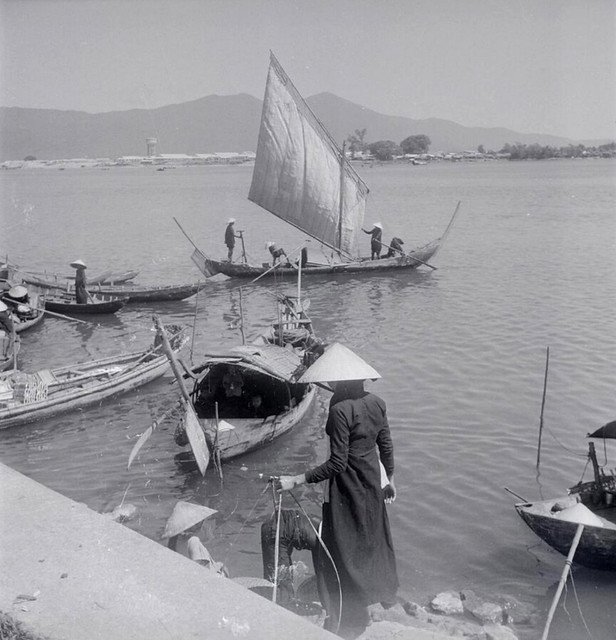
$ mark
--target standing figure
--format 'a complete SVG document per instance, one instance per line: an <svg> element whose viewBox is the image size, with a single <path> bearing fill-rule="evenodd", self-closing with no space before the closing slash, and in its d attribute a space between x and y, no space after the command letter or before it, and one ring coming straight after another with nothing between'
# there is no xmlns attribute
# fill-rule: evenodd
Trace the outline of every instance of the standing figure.
<svg viewBox="0 0 616 640"><path fill-rule="evenodd" d="M343 345L334 342L300 378L300 382L328 382L334 392L330 403L326 427L330 451L328 460L300 475L279 477L279 490L289 490L304 483L326 482L322 512L322 541L332 558L333 564L320 544L316 569L320 601L327 611L325 628L345 638L355 638L364 631L369 621L368 605L379 602L386 606L395 603L395 596L399 585L395 557L386 506L395 500L393 445L384 400L364 390L364 380L381 377L373 368ZM387 482L381 482L381 462L385 470Z"/></svg>
<svg viewBox="0 0 616 640"><path fill-rule="evenodd" d="M284 256L288 263L288 258L286 252L282 247L278 247L274 242L267 242L266 247L269 251L273 259L272 264L275 265L279 261L281 261L281 257Z"/></svg>
<svg viewBox="0 0 616 640"><path fill-rule="evenodd" d="M76 260L69 265L76 269L75 282L75 292L76 302L79 304L85 304L89 301L90 296L87 290L87 281L85 273L86 267L85 263L81 260Z"/></svg>
<svg viewBox="0 0 616 640"><path fill-rule="evenodd" d="M371 235L371 260L379 259L382 247L382 234L383 228L381 222L375 222L371 230L362 229L363 232Z"/></svg>
<svg viewBox="0 0 616 640"><path fill-rule="evenodd" d="M228 249L228 261L231 262L233 261L233 255L235 244L235 239L240 237L240 234L236 234L234 229L234 225L236 221L234 218L229 218L225 232L225 238L224 242Z"/></svg>

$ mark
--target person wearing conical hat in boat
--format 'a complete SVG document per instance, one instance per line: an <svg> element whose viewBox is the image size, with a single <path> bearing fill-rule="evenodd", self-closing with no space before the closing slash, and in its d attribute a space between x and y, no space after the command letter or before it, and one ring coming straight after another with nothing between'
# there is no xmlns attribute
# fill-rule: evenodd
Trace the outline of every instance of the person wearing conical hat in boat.
<svg viewBox="0 0 616 640"><path fill-rule="evenodd" d="M227 247L228 251L228 256L227 258L229 262L233 262L233 256L235 244L235 239L240 237L240 234L235 233L234 225L236 221L234 218L228 218L227 225L225 231L225 238L224 242Z"/></svg>
<svg viewBox="0 0 616 640"><path fill-rule="evenodd" d="M304 483L326 482L322 510L322 540L334 562L336 568L320 546L315 570L321 603L327 611L326 628L345 638L354 638L364 632L369 620L367 605L379 602L385 606L393 604L399 586L395 556L386 506L397 498L394 480L394 451L384 400L364 390L364 380L381 378L379 374L361 358L339 343L333 343L306 371L298 382L327 383L333 390L325 431L329 437L329 458L323 463L299 475L280 477L278 488L284 492ZM381 481L381 466L385 469L386 483Z"/></svg>
<svg viewBox="0 0 616 640"><path fill-rule="evenodd" d="M81 260L76 260L69 265L76 269L75 282L75 292L76 302L79 304L85 304L90 300L90 296L87 290L87 281L85 273L86 267L85 263Z"/></svg>
<svg viewBox="0 0 616 640"><path fill-rule="evenodd" d="M371 260L379 259L382 247L382 234L383 228L381 222L375 222L371 230L362 229L363 232L371 235Z"/></svg>
<svg viewBox="0 0 616 640"><path fill-rule="evenodd" d="M5 300L8 300L17 304L29 304L29 296L28 291L26 287L22 285L13 285L7 292L4 296Z"/></svg>
<svg viewBox="0 0 616 640"><path fill-rule="evenodd" d="M284 256L288 264L288 259L287 255L285 251L282 247L278 247L275 243L270 241L266 243L266 247L269 251L272 256L272 263L274 266L277 262L282 260L282 256Z"/></svg>

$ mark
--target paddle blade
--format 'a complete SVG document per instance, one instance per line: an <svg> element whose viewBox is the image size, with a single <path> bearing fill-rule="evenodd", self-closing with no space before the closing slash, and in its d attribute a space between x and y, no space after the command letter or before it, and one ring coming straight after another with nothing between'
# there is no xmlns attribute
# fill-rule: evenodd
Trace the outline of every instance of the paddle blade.
<svg viewBox="0 0 616 640"><path fill-rule="evenodd" d="M129 456L127 467L129 469L134 459L138 453L150 437L154 431L154 427L151 426L143 432L134 446Z"/></svg>
<svg viewBox="0 0 616 640"><path fill-rule="evenodd" d="M193 408L190 404L185 402L185 427L187 436L201 474L204 476L209 463L210 455L204 432L200 424Z"/></svg>

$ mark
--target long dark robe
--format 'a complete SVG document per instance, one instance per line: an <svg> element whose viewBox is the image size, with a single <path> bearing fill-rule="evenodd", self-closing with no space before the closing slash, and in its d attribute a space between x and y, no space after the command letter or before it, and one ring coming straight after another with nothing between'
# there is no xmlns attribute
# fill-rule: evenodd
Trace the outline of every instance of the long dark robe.
<svg viewBox="0 0 616 640"><path fill-rule="evenodd" d="M79 304L86 304L88 301L87 282L85 273L85 269L77 269L75 279L75 292L76 302Z"/></svg>
<svg viewBox="0 0 616 640"><path fill-rule="evenodd" d="M367 605L378 602L393 603L399 585L391 533L381 483L379 455L388 476L394 472L393 445L387 419L385 403L382 399L359 388L347 388L332 397L326 428L330 441L330 458L324 463L306 473L307 482L312 483L329 480L328 500L323 505L322 538L332 557L339 575L342 598L342 616L340 620L340 635L353 638L352 628L363 628L367 622ZM329 630L335 630L339 611L339 584L334 568L323 550L319 549L317 576L320 598L330 617Z"/></svg>

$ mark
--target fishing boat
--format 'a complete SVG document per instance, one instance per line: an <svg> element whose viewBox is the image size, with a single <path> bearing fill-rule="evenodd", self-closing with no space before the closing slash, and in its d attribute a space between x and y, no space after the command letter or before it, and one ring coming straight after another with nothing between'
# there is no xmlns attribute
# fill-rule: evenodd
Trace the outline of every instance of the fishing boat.
<svg viewBox="0 0 616 640"><path fill-rule="evenodd" d="M344 273L370 273L414 269L424 265L434 268L428 261L434 258L448 235L459 208L460 202L442 236L425 245L393 257L375 260L359 257L359 241L362 231L368 187L347 160L344 145L342 151L294 86L276 58L271 54L255 162L248 199L331 249L331 260L321 263L308 261L303 266L304 275ZM214 259L200 250L182 229L195 248L191 258L206 277L222 274L236 278L251 278L282 273L294 274L295 269L292 265L272 267L268 264L250 264L245 258L239 263Z"/></svg>
<svg viewBox="0 0 616 640"><path fill-rule="evenodd" d="M596 525L586 523L573 558L574 562L589 568L616 571L616 472L605 473L598 463L594 443L590 441L588 457L593 467L594 479L588 482L580 482L570 488L567 494L561 497L533 502L518 503L514 506L520 516L533 532L555 550L567 557L576 533L577 524L564 518L564 512L579 504L585 505L597 518ZM616 439L616 420L588 435L589 438Z"/></svg>
<svg viewBox="0 0 616 640"><path fill-rule="evenodd" d="M56 414L97 403L106 398L137 388L162 376L169 369L169 362L158 337L145 351L116 355L101 359L28 373L17 371L0 374L0 428L5 428L50 417ZM174 325L168 325L165 330L168 335L168 341L174 353L179 353L187 341L184 330Z"/></svg>
<svg viewBox="0 0 616 640"><path fill-rule="evenodd" d="M197 283L178 285L148 286L141 286L137 284L103 285L94 288L89 285L89 290L92 294L99 295L108 295L126 297L128 298L127 303L138 303L159 302L184 300L194 295L200 291L206 286L206 282L197 282Z"/></svg>
<svg viewBox="0 0 616 640"><path fill-rule="evenodd" d="M304 418L315 396L315 385L296 382L303 372L322 352L323 346L314 334L311 321L306 313L307 303L302 304L297 298L282 296L279 300L280 312L277 320L251 344L243 344L222 352L207 353L199 365L185 371L193 386L186 394L182 415L175 431L175 443L182 447L190 445L195 454L194 427L203 434L208 451L205 456L205 467L212 458L216 464L236 457L263 446L289 431Z"/></svg>
<svg viewBox="0 0 616 640"><path fill-rule="evenodd" d="M26 288L19 285L10 289L6 294L1 297L2 301L7 305L11 312L11 316L16 333L20 333L37 325L44 319L45 305L45 301L36 293L29 292ZM20 299L16 299L9 294L17 290L22 290L26 294ZM22 291L17 291L17 293L22 293Z"/></svg>
<svg viewBox="0 0 616 640"><path fill-rule="evenodd" d="M70 315L93 314L113 314L120 310L128 301L128 297L124 297L101 294L93 295L91 301L87 303L77 303L74 294L64 292L55 294L49 297L45 297L45 308L52 312Z"/></svg>

